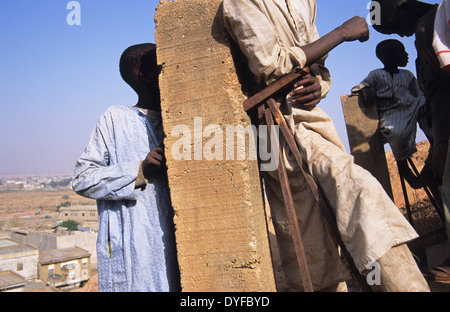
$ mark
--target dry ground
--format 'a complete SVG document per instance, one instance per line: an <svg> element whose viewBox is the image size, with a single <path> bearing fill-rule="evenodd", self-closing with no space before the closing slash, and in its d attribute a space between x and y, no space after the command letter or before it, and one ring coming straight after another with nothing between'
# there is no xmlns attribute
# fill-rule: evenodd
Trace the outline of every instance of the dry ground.
<svg viewBox="0 0 450 312"><path fill-rule="evenodd" d="M41 213L50 212L56 212L58 205L66 201L70 202L72 206L83 205L96 205L95 201L90 199L85 198L77 194L72 189L60 189L62 190L50 191L41 190L37 191L18 191L0 192L0 218L16 214L31 213L41 210Z"/></svg>
<svg viewBox="0 0 450 312"><path fill-rule="evenodd" d="M425 235L431 232L435 231L444 226L426 193L423 189L413 190L406 182L408 197L411 207L414 225L419 235ZM406 216L406 210L404 197L398 172L397 165L391 151L386 153L388 166L390 174L393 193L395 203ZM412 159L419 172L421 171L428 155L429 145L428 141L424 141L417 144L417 152L413 155Z"/></svg>

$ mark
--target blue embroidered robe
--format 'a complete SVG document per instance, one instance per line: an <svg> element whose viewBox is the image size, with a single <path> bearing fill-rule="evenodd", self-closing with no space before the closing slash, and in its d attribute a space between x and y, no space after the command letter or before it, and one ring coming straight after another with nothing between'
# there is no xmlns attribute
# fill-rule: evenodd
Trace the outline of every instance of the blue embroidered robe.
<svg viewBox="0 0 450 312"><path fill-rule="evenodd" d="M131 291L165 292L178 290L179 279L174 234L173 216L166 173L157 173L150 178L145 188L134 188L140 163L154 147L158 146L161 141L147 115L135 108L126 106L112 106L101 116L92 134L84 153L80 156L76 164L72 188L80 195L97 200L99 216L99 230L97 242L99 291Z"/></svg>

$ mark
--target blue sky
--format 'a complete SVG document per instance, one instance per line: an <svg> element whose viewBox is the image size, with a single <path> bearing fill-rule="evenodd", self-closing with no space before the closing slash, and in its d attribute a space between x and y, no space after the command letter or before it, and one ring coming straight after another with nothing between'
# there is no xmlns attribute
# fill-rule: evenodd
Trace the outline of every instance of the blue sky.
<svg viewBox="0 0 450 312"><path fill-rule="evenodd" d="M154 12L159 0L79 0L81 7L81 25L69 26L66 21L68 0L51 0L41 1L16 0L3 2L0 17L1 48L0 53L0 174L43 173L71 173L76 159L84 149L96 121L106 108L113 105L135 105L137 98L131 89L121 80L118 70L119 57L124 49L133 44L145 42L154 42ZM349 148L340 100L341 94L348 94L352 86L358 83L373 69L382 67L374 53L376 44L382 40L393 37L401 40L405 45L410 56L410 63L407 68L415 73L414 61L416 57L414 39L380 35L371 29L371 40L365 43L345 43L331 52L327 64L332 74L333 82L332 91L320 105L333 119L343 142ZM355 15L366 17L368 13L366 0L317 0L318 6L317 26L321 34L325 34ZM424 140L423 135L419 130L418 141Z"/></svg>

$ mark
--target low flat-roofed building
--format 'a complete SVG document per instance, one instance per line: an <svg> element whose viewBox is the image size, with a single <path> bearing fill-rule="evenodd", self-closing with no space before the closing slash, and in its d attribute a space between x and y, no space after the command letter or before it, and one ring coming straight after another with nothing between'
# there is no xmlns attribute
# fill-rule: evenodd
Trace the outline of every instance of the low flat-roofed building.
<svg viewBox="0 0 450 312"><path fill-rule="evenodd" d="M0 274L0 292L21 291L25 286L27 282L26 281L24 277L12 271L1 271Z"/></svg>
<svg viewBox="0 0 450 312"><path fill-rule="evenodd" d="M55 287L61 287L74 285L78 285L89 280L90 276L90 253L87 251L78 247L73 247L71 248L57 249L45 251L41 251L39 255L39 278L44 282L54 286Z"/></svg>
<svg viewBox="0 0 450 312"><path fill-rule="evenodd" d="M61 292L61 290L59 290L49 285L44 284L42 281L36 280L38 281L27 283L23 289L21 289L21 292Z"/></svg>
<svg viewBox="0 0 450 312"><path fill-rule="evenodd" d="M88 224L92 224L98 222L98 213L97 206L87 205L79 205L81 206L60 207L59 211L61 220L68 220L68 219L72 220L77 221L83 224L87 223Z"/></svg>
<svg viewBox="0 0 450 312"><path fill-rule="evenodd" d="M89 231L67 231L65 234L61 232L52 233L39 231L34 231L22 228L12 228L11 239L23 244L27 244L41 251L74 247L76 246L88 251L91 255L90 259L91 269L96 270L97 266L97 255L96 250L97 232L90 228ZM95 228L98 232L98 227Z"/></svg>
<svg viewBox="0 0 450 312"><path fill-rule="evenodd" d="M39 251L31 246L27 244L23 244L6 238L2 238L4 239L0 239L0 271L11 271L16 273L24 277L28 281L33 280L37 278L37 264L39 255Z"/></svg>
<svg viewBox="0 0 450 312"><path fill-rule="evenodd" d="M61 292L54 287L45 284L41 281L37 280L36 281L28 282L23 277L18 274L11 271L7 271L3 272L0 272L0 292Z"/></svg>

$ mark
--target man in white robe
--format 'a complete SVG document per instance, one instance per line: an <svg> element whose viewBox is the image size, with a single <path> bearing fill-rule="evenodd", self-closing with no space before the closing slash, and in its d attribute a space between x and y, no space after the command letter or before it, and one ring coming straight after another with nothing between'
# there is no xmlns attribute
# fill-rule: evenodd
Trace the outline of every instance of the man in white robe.
<svg viewBox="0 0 450 312"><path fill-rule="evenodd" d="M310 67L315 78L278 101L311 173L324 192L334 211L341 236L353 258L358 269L362 272L369 268L371 263L377 261L381 266L381 288L386 291L430 291L405 243L417 237L416 233L384 191L378 181L365 170L354 164L352 156L346 153L329 116L314 105L329 92L331 82L329 72L324 66L325 55L344 41L364 40L368 35L367 23L361 18L353 18L320 39L315 25L316 5L315 0L224 0L223 4L225 24L231 36L241 49L256 80L262 86L267 85L296 68ZM304 243L312 280L315 290L336 289L336 285L346 279L346 275L340 263L336 245L328 231L325 222L286 142L280 138ZM301 290L301 282L290 235L277 173L275 171L263 173L267 194L272 212L284 270L291 286ZM301 105L299 99L295 98L296 93L313 104Z"/></svg>

